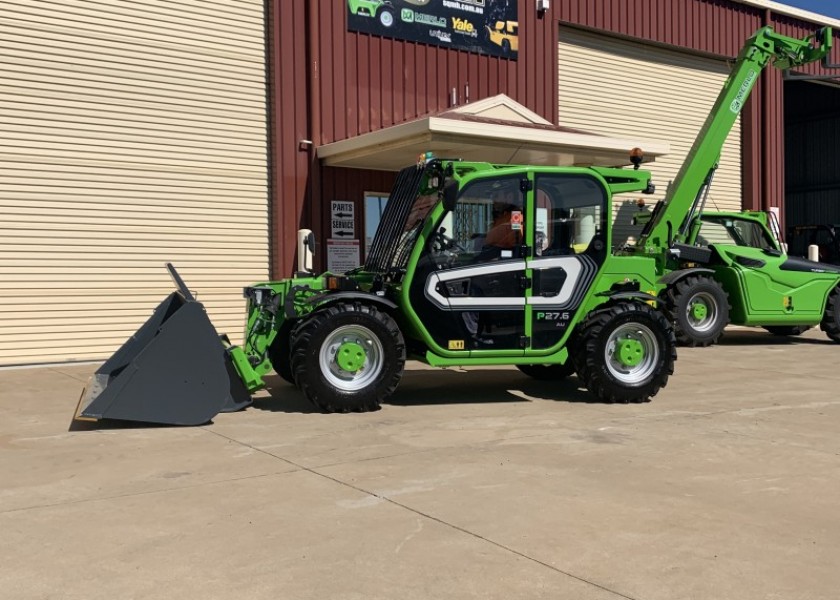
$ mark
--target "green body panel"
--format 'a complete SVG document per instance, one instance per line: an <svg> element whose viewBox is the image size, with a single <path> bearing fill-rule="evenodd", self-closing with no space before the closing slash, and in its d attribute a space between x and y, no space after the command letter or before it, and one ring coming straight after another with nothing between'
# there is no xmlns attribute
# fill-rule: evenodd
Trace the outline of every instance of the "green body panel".
<svg viewBox="0 0 840 600"><path fill-rule="evenodd" d="M753 326L776 325L817 325L822 319L828 295L840 280L836 273L821 273L785 270L780 268L787 258L785 255L771 255L759 249L737 246L715 246L725 264L714 266L715 276L729 294L732 306L731 321L735 324ZM745 266L736 262L736 257L765 262L765 266L758 268Z"/></svg>
<svg viewBox="0 0 840 600"><path fill-rule="evenodd" d="M527 355L511 356L498 353L494 355L490 353L472 352L470 356L464 356L453 358L442 357L428 351L423 357L416 357L432 366L443 367L483 366L500 365L529 365L535 362L533 355ZM568 359L568 350L564 347L549 357L539 357L540 363L564 364Z"/></svg>
<svg viewBox="0 0 840 600"><path fill-rule="evenodd" d="M239 376L250 394L265 387L265 383L260 374L251 365L248 359L248 356L242 348L238 347L230 347L228 351L234 366Z"/></svg>
<svg viewBox="0 0 840 600"><path fill-rule="evenodd" d="M278 310L274 313L263 309L251 295L248 299L244 351L249 358L248 363L253 374L247 377L256 378L258 387L252 388L247 379L242 377L251 392L264 387L261 377L271 371L273 367L268 356L268 351L286 320L282 306L294 287L307 288L314 292L323 291L325 286L324 281L329 272L320 277L296 278L270 282L261 282L250 286L248 290L259 290L265 294L272 294L281 299ZM307 308L300 304L296 309L299 315L306 314ZM302 298L311 295L304 292L297 292Z"/></svg>

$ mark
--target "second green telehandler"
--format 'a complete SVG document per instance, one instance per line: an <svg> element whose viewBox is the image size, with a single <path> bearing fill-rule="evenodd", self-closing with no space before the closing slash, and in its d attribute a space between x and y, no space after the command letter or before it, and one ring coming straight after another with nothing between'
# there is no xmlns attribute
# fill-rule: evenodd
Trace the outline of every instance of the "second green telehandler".
<svg viewBox="0 0 840 600"><path fill-rule="evenodd" d="M763 327L776 335L795 335L817 325L833 340L840 343L840 267L788 256L778 242L765 212L721 213L703 212L723 144L763 69L770 65L786 70L820 60L827 61L832 45L832 29L825 28L804 39L789 38L764 26L747 41L682 166L663 200L657 203L652 212L644 215L645 225L636 244L624 250L628 255L654 257L657 264L657 292L671 318L679 343L692 346L707 346L716 343L728 324Z"/></svg>

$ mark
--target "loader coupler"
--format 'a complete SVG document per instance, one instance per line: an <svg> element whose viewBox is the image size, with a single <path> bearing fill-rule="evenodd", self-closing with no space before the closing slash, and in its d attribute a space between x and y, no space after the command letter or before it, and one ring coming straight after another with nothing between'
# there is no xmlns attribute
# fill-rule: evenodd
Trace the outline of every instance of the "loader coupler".
<svg viewBox="0 0 840 600"><path fill-rule="evenodd" d="M177 425L197 425L209 422L218 413L238 410L250 404L251 398L229 356L229 349L225 347L208 317L203 306L188 293L173 292L159 305L146 323L94 373L82 394L73 420L81 421L118 420Z"/></svg>

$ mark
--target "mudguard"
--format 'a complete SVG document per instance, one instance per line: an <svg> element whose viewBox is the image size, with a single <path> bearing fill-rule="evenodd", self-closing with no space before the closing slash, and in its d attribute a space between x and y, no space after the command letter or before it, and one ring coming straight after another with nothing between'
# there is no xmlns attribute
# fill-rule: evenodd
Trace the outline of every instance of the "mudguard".
<svg viewBox="0 0 840 600"><path fill-rule="evenodd" d="M698 267L691 268L679 269L671 272L661 277L657 282L663 285L669 286L677 282L690 275L702 273L707 274L714 274L714 270L708 268Z"/></svg>

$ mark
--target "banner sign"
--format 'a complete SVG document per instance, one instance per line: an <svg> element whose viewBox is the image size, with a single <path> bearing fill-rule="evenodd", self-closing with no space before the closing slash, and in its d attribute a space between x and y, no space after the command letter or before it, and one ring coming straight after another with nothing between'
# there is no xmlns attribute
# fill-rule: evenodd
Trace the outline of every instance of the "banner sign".
<svg viewBox="0 0 840 600"><path fill-rule="evenodd" d="M348 30L410 41L425 43L478 53L516 59L518 52L518 29L517 0L348 0Z"/></svg>

